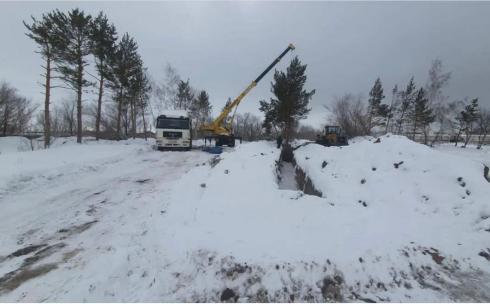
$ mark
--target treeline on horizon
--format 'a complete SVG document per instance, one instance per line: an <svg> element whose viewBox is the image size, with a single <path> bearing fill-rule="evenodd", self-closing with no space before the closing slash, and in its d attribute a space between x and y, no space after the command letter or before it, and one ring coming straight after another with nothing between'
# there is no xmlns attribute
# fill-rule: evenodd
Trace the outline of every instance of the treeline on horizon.
<svg viewBox="0 0 490 304"><path fill-rule="evenodd" d="M479 149L483 145L490 130L490 109L481 105L478 98L451 101L444 93L444 89L448 84L451 77L451 72L445 72L441 60L437 59L432 62L428 75L428 81L423 85L417 86L413 76L402 90L396 84L391 91L391 98L385 102L384 89L380 78L377 78L369 93L367 102L360 96L348 94L335 98L332 106L326 108L332 113L334 122L341 126L348 137L372 135L380 135L390 133L407 136L413 140L421 142L427 145L432 145L442 139L449 134L451 139L457 145L459 140L463 140L463 147L466 147L472 135L477 135L476 143Z"/></svg>

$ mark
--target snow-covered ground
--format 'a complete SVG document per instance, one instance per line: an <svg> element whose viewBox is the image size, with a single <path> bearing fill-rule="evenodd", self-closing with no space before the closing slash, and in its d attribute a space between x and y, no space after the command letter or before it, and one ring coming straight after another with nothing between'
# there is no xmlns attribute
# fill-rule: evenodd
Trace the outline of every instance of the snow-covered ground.
<svg viewBox="0 0 490 304"><path fill-rule="evenodd" d="M461 148L461 143L458 147L453 144L448 143L444 144L436 145L434 148L439 151L469 158L480 162L485 164L490 167L490 146L484 146L480 149L476 149L476 145L469 145L465 148Z"/></svg>
<svg viewBox="0 0 490 304"><path fill-rule="evenodd" d="M24 137L12 136L9 136L5 137L0 137L0 154L15 153L19 152L30 151L32 150L31 145L31 141L28 139Z"/></svg>
<svg viewBox="0 0 490 304"><path fill-rule="evenodd" d="M489 301L490 275L488 268L490 261L490 184L483 177L484 149L473 156L428 148L397 136L382 137L378 144L372 139L359 140L347 147L323 147L315 144L305 145L295 151L296 163L323 196L307 195L293 188L294 168L278 169L279 150L270 142L245 143L216 156L196 150L188 152L155 152L151 142L133 140L121 142L91 141L78 146L69 140L48 150L0 154L0 301L312 301L340 300L351 301Z"/></svg>

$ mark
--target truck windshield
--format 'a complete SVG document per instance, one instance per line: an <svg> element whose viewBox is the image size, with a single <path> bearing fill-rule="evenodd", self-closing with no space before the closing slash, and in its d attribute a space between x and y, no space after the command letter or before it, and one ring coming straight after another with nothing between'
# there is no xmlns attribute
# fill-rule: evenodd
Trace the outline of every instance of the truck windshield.
<svg viewBox="0 0 490 304"><path fill-rule="evenodd" d="M159 118L157 121L157 128L166 129L189 129L189 119L187 118Z"/></svg>

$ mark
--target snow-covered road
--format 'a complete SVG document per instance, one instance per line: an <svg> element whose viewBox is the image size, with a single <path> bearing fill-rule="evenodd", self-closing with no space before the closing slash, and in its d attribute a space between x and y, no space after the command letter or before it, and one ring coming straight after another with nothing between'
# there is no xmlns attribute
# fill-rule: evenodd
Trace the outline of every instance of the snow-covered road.
<svg viewBox="0 0 490 304"><path fill-rule="evenodd" d="M111 300L126 301L159 300L162 296L159 291L152 292L152 286L163 266L163 257L168 249L159 239L164 232L169 191L174 183L190 168L207 161L210 155L197 151L181 153L153 151L150 145L140 142L128 145L100 144L61 147L47 151L40 151L2 155L0 159L0 236L0 301L90 301Z"/></svg>

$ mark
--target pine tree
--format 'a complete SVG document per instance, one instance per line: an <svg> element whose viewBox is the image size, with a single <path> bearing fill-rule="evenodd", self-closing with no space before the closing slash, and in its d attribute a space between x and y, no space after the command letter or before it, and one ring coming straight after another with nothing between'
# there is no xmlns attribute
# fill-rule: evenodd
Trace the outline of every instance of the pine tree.
<svg viewBox="0 0 490 304"><path fill-rule="evenodd" d="M407 113L410 109L413 103L414 97L414 93L416 88L414 82L414 78L412 77L409 82L406 89L400 93L401 98L401 102L400 107L398 110L397 129L397 134L401 134L402 133L402 129L405 124L407 121Z"/></svg>
<svg viewBox="0 0 490 304"><path fill-rule="evenodd" d="M143 124L143 128L145 140L147 140L147 126L145 117L146 113L146 110L149 104L150 94L152 90L152 89L149 78L147 74L147 70L143 68L141 75L141 77L139 81L140 83L138 93L137 105L139 108L141 112Z"/></svg>
<svg viewBox="0 0 490 304"><path fill-rule="evenodd" d="M225 104L222 108L221 111L224 111L232 102L231 96L230 98L229 96Z"/></svg>
<svg viewBox="0 0 490 304"><path fill-rule="evenodd" d="M274 80L271 85L271 92L274 94L274 98L271 98L269 103L262 101L259 109L265 113L267 123L273 125L280 125L282 128L282 135L286 145L288 147L295 128L300 120L305 118L311 109L308 108L309 102L316 90L307 92L304 88L307 79L306 72L307 65L302 65L297 56L290 63L286 73L276 70L274 74Z"/></svg>
<svg viewBox="0 0 490 304"><path fill-rule="evenodd" d="M58 37L56 34L56 25L53 20L54 13L42 14L42 19L38 20L31 16L32 22L30 25L23 21L24 26L28 29L28 33L25 34L34 41L38 46L38 50L35 52L39 53L45 62L45 65L41 67L44 69L43 75L45 80L43 86L45 90L44 93L44 147L48 148L50 144L51 131L50 122L50 105L51 89L53 88L52 81L52 74L54 70L54 66L53 63L55 59L57 41Z"/></svg>
<svg viewBox="0 0 490 304"><path fill-rule="evenodd" d="M195 122L194 130L197 130L199 126L203 125L206 121L210 115L212 107L209 101L209 95L205 90L201 90L194 100L193 100L192 104L190 108L191 115Z"/></svg>
<svg viewBox="0 0 490 304"><path fill-rule="evenodd" d="M189 78L186 82L181 80L178 85L178 87L176 99L177 105L176 104L177 109L183 110L187 110L189 109L194 98L194 94L192 89L189 83Z"/></svg>
<svg viewBox="0 0 490 304"><path fill-rule="evenodd" d="M99 138L102 103L102 99L104 91L104 80L109 77L110 69L108 65L110 58L114 57L115 51L115 43L117 40L117 35L116 30L113 24L109 24L108 18L101 12L93 21L91 24L90 39L90 44L92 52L94 56L99 79L98 97L95 127L95 136L97 141Z"/></svg>
<svg viewBox="0 0 490 304"><path fill-rule="evenodd" d="M149 94L151 87L148 80L146 70L143 66L141 61L140 64L136 69L135 73L130 79L129 90L128 94L129 98L132 137L135 138L136 136L137 118L138 112L142 112L144 127L146 133L146 123L144 119L144 113L147 105Z"/></svg>
<svg viewBox="0 0 490 304"><path fill-rule="evenodd" d="M260 100L259 103L260 105L259 110L264 113L264 117L265 116L263 121L262 126L265 130L266 135L271 135L272 129L274 129L276 133L279 126L279 124L276 119L277 115L277 111L275 107L272 106L272 103L268 103L268 102L264 100Z"/></svg>
<svg viewBox="0 0 490 304"><path fill-rule="evenodd" d="M393 118L395 109L397 105L398 95L399 97L398 87L396 84L392 90L392 96L391 103L387 112L387 119L386 124L385 133L389 133L388 132L390 125L391 119Z"/></svg>
<svg viewBox="0 0 490 304"><path fill-rule="evenodd" d="M457 146L458 140L462 132L466 133L465 134L465 141L463 147L465 148L469 141L471 134L473 131L474 123L478 120L479 110L478 98L473 98L469 104L465 106L464 110L460 112L456 119L459 126L459 129L456 141L455 146Z"/></svg>
<svg viewBox="0 0 490 304"><path fill-rule="evenodd" d="M383 89L382 84L380 78L377 78L369 94L368 107L368 126L369 130L381 124L382 119L387 116L387 108L381 104L383 99L386 97L383 94Z"/></svg>
<svg viewBox="0 0 490 304"><path fill-rule="evenodd" d="M121 139L122 123L123 114L127 115L127 109L130 103L129 96L132 77L136 75L141 67L142 62L137 52L138 46L134 39L130 37L128 33L125 33L116 48L114 55L110 60L110 71L108 80L110 88L113 90L115 96L115 100L117 104L116 127L117 139Z"/></svg>
<svg viewBox="0 0 490 304"><path fill-rule="evenodd" d="M417 92L413 105L410 112L411 120L413 125L412 134L412 139L415 140L415 135L419 129L423 131L424 137L424 144L427 144L427 139L428 135L427 132L427 128L430 124L430 123L434 122L435 116L432 109L429 106L429 101L423 88L420 88Z"/></svg>
<svg viewBox="0 0 490 304"><path fill-rule="evenodd" d="M91 53L90 40L90 32L91 16L78 9L72 9L67 15L57 11L53 17L57 27L56 35L58 36L56 49L57 53L57 69L61 74L61 78L68 87L70 89L75 91L77 95L77 142L81 144L82 136L82 99L83 89L91 84L85 77L85 68L88 64L86 57Z"/></svg>

